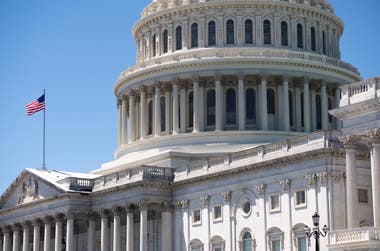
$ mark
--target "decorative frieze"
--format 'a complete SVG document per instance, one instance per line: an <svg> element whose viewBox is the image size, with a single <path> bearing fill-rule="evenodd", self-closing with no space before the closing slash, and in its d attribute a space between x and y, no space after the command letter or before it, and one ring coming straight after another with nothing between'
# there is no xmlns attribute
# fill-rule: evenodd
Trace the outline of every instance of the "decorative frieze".
<svg viewBox="0 0 380 251"><path fill-rule="evenodd" d="M31 202L39 199L39 190L38 181L35 177L31 176L29 176L22 184L22 188L20 193L18 197L18 204L21 204Z"/></svg>
<svg viewBox="0 0 380 251"><path fill-rule="evenodd" d="M345 149L356 149L358 144L360 140L360 136L356 135L345 135L347 136L343 136L339 137L340 142L342 143Z"/></svg>

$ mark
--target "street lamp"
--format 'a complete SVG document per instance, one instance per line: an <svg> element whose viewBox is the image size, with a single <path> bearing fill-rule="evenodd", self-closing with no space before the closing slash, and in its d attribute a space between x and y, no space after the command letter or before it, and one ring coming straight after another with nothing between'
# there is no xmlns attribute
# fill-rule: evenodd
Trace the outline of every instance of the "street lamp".
<svg viewBox="0 0 380 251"><path fill-rule="evenodd" d="M306 224L305 227L305 233L308 238L309 242L310 241L310 237L314 235L315 241L315 251L319 251L320 249L319 244L319 240L320 236L324 237L326 236L329 229L327 225L324 225L324 227L322 229L323 232L320 231L319 226L319 221L320 217L318 213L316 212L312 217L313 221L313 225L314 225L313 229L309 228Z"/></svg>

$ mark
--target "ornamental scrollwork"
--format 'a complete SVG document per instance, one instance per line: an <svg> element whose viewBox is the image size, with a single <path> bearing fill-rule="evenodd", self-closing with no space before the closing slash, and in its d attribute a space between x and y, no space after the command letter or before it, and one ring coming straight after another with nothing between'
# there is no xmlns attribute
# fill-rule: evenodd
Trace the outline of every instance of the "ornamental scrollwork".
<svg viewBox="0 0 380 251"><path fill-rule="evenodd" d="M260 185L256 185L255 188L259 195L264 195L266 187L266 185L264 184L258 184Z"/></svg>
<svg viewBox="0 0 380 251"><path fill-rule="evenodd" d="M342 143L345 149L356 149L357 145L358 144L360 140L360 136L356 135L347 135L345 136L339 137L340 142Z"/></svg>
<svg viewBox="0 0 380 251"><path fill-rule="evenodd" d="M290 187L291 180L287 178L285 178L281 180L280 183L281 187L283 191L288 191Z"/></svg>
<svg viewBox="0 0 380 251"><path fill-rule="evenodd" d="M314 173L312 174L305 175L305 178L308 182L309 186L313 186L316 185L317 181L317 175Z"/></svg>

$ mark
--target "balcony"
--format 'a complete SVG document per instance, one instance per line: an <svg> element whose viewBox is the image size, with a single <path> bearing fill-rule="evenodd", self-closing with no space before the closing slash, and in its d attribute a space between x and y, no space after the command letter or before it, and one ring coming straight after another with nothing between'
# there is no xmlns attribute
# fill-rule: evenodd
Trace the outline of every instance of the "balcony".
<svg viewBox="0 0 380 251"><path fill-rule="evenodd" d="M333 231L328 234L329 242L329 250L332 251L355 250L380 250L380 228L370 227L363 227L359 228L349 229Z"/></svg>

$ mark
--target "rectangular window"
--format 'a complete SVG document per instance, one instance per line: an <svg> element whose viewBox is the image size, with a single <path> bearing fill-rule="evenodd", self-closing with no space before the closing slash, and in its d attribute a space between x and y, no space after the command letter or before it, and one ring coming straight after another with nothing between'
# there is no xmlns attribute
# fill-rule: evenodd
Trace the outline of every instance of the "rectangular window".
<svg viewBox="0 0 380 251"><path fill-rule="evenodd" d="M275 194L270 196L270 211L273 212L280 211L280 198L279 194Z"/></svg>
<svg viewBox="0 0 380 251"><path fill-rule="evenodd" d="M218 221L222 220L222 209L221 205L215 205L213 208L213 219L214 221Z"/></svg>
<svg viewBox="0 0 380 251"><path fill-rule="evenodd" d="M299 237L301 238L297 238L297 245L298 249L296 250L301 251L307 251L306 238L304 237Z"/></svg>
<svg viewBox="0 0 380 251"><path fill-rule="evenodd" d="M363 203L368 204L368 190L366 189L358 189L358 199L359 203Z"/></svg>
<svg viewBox="0 0 380 251"><path fill-rule="evenodd" d="M194 209L192 213L192 221L193 225L196 225L201 224L201 210L199 209Z"/></svg>
<svg viewBox="0 0 380 251"><path fill-rule="evenodd" d="M280 240L273 240L272 243L272 251L281 251Z"/></svg>
<svg viewBox="0 0 380 251"><path fill-rule="evenodd" d="M301 190L295 191L295 207L305 207L306 205L306 193L305 189L303 189Z"/></svg>

